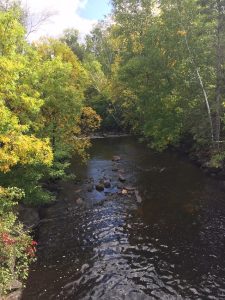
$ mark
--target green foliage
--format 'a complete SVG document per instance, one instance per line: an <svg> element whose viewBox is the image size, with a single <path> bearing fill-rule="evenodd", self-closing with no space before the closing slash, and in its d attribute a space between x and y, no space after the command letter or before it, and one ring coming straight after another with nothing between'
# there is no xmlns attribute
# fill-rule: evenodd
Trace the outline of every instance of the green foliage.
<svg viewBox="0 0 225 300"><path fill-rule="evenodd" d="M61 37L61 41L67 44L67 45L73 52L78 58L81 62L84 59L85 51L84 45L80 44L79 41L79 33L76 29L70 28L72 29L67 29L63 32L63 36Z"/></svg>

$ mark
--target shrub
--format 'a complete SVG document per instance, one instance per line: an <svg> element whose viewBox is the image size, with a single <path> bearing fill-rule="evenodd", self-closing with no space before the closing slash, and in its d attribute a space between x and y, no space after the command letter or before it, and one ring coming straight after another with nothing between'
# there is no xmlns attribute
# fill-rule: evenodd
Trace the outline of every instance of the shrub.
<svg viewBox="0 0 225 300"><path fill-rule="evenodd" d="M18 200L24 196L22 191L16 188L2 189L4 188L0 187L0 296L6 294L10 290L10 286L13 281L16 280L22 281L27 278L28 274L29 265L35 258L36 246L37 244L29 235L23 228L22 224L20 224L15 213L12 212L13 208L17 203Z"/></svg>

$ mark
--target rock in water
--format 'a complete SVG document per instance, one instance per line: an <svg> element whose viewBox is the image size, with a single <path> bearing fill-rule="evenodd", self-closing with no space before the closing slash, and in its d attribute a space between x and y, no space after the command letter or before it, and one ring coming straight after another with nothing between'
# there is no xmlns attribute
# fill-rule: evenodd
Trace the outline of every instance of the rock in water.
<svg viewBox="0 0 225 300"><path fill-rule="evenodd" d="M125 182L126 180L126 178L122 175L120 173L119 178L119 179L121 182Z"/></svg>
<svg viewBox="0 0 225 300"><path fill-rule="evenodd" d="M111 183L110 180L104 180L104 187L106 188L110 188L111 187Z"/></svg>
<svg viewBox="0 0 225 300"><path fill-rule="evenodd" d="M120 156L113 156L112 161L113 161L117 162L121 160Z"/></svg>
<svg viewBox="0 0 225 300"><path fill-rule="evenodd" d="M104 191L104 183L100 183L96 184L95 189L96 187L96 190L100 192Z"/></svg>
<svg viewBox="0 0 225 300"><path fill-rule="evenodd" d="M123 187L129 192L134 192L135 191L135 187L127 186Z"/></svg>

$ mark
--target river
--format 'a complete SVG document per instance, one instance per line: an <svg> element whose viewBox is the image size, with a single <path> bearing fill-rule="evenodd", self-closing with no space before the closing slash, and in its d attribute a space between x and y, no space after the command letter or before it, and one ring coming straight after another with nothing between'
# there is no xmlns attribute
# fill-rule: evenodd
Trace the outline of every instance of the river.
<svg viewBox="0 0 225 300"><path fill-rule="evenodd" d="M143 144L139 144L134 137L95 139L90 152L90 160L86 166L81 166L74 158L71 169L81 178L81 183L68 182L64 185L59 197L61 201L45 210L38 235L38 243L37 262L32 265L26 288L23 294L22 300L44 299L104 300L161 299L225 299L225 190L219 181L206 175L198 168L181 155L173 152L155 153ZM133 186L139 191L143 201L139 204L132 195L122 195L117 193L118 173L111 171L116 164L127 180L126 184ZM112 187L102 192L86 191L87 183L94 179L95 183L104 176L111 179ZM117 164L112 162L113 155L119 155L122 159ZM83 199L79 206L77 202L78 196Z"/></svg>

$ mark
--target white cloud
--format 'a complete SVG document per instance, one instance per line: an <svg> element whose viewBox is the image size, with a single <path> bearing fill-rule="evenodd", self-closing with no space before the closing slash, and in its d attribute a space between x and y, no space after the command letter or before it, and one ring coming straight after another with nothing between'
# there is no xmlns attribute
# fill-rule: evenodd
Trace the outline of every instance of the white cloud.
<svg viewBox="0 0 225 300"><path fill-rule="evenodd" d="M97 22L92 20L86 19L79 16L79 9L84 8L88 0L22 0L22 5L28 8L30 12L37 16L41 13L51 12L55 14L49 18L47 22L43 23L35 32L30 34L29 39L32 40L38 39L41 36L50 36L54 37L58 36L62 33L64 29L69 28L75 28L79 30L82 36L90 32L91 28ZM34 19L34 23L36 22Z"/></svg>

